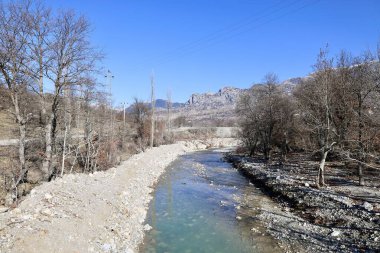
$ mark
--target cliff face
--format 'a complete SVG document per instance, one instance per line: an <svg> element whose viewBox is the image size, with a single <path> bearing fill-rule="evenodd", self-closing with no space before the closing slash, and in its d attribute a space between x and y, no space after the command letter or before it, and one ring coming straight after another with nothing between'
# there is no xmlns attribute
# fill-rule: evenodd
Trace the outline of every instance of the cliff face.
<svg viewBox="0 0 380 253"><path fill-rule="evenodd" d="M241 89L232 87L225 87L221 89L216 93L212 93L192 94L190 98L186 103L186 107L196 108L215 109L222 107L234 107L240 95L246 91L245 89Z"/></svg>

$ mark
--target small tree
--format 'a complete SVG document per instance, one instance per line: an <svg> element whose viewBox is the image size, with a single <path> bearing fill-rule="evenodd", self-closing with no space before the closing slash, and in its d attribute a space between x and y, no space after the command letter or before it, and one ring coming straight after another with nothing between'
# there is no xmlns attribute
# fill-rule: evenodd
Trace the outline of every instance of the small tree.
<svg viewBox="0 0 380 253"><path fill-rule="evenodd" d="M332 59L327 58L327 50L321 50L318 56L317 61L314 67L316 70L312 77L300 85L297 89L295 93L305 125L314 140L320 156L320 160L316 182L317 187L323 186L325 185L324 174L325 164L327 156L335 143L332 138L333 126L331 118L332 102L332 87L333 73Z"/></svg>

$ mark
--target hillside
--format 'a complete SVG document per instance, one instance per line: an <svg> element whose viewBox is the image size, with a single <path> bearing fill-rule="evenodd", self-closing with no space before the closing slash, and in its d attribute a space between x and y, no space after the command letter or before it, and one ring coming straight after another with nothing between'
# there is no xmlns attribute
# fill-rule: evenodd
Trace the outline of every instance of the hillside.
<svg viewBox="0 0 380 253"><path fill-rule="evenodd" d="M175 103L180 106L174 107L173 105L173 118L184 117L186 121L184 125L189 126L235 126L237 120L235 112L236 105L240 96L250 89L244 89L233 87L224 87L215 93L207 92L209 93L195 93L190 96L186 103ZM296 77L298 78L293 78L283 81L280 85L290 92L290 91L304 79L307 77ZM166 118L166 111L158 110L159 117ZM251 86L260 85L258 84L254 84Z"/></svg>

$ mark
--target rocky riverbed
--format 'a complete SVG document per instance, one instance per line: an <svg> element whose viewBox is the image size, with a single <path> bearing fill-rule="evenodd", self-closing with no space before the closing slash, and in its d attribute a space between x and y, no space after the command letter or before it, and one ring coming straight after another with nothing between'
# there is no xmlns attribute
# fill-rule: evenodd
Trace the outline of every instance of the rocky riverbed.
<svg viewBox="0 0 380 253"><path fill-rule="evenodd" d="M369 181L368 186L364 187L356 185L354 181L347 177L347 170L344 175L337 169L327 174L327 180L331 186L320 189L315 188L313 182L315 175L314 169L294 164L284 165L273 164L268 166L258 159L254 159L230 154L226 156L227 160L235 165L238 170L264 191L271 196L283 206L282 210L272 210L264 206L257 218L266 224L268 232L283 242L289 252L380 252L380 194L379 187L373 181Z"/></svg>
<svg viewBox="0 0 380 253"><path fill-rule="evenodd" d="M199 141L183 142L151 149L132 157L117 167L104 172L99 172L91 174L70 174L34 188L31 193L17 208L9 209L5 207L0 208L0 252L39 252L123 252L128 253L135 252L144 237L144 230L150 230L149 226L144 224L147 208L150 200L154 185L167 166L179 156L189 151L236 144L235 140L227 140L215 139L210 141Z"/></svg>

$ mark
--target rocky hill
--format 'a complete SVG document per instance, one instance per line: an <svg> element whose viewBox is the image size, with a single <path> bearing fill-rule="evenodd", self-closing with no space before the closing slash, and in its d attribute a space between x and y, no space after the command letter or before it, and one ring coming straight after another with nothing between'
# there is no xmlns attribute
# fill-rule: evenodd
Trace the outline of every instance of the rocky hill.
<svg viewBox="0 0 380 253"><path fill-rule="evenodd" d="M215 93L196 93L192 94L186 103L174 103L177 105L173 107L173 118L184 117L186 118L185 126L234 126L237 119L236 120L235 108L240 96L250 89L244 89L232 87L224 87ZM292 78L282 82L280 85L290 92L297 85L305 78ZM166 114L166 110L160 110L159 103L156 102L156 106L158 110L158 115L164 117ZM164 102L162 108L166 108Z"/></svg>
<svg viewBox="0 0 380 253"><path fill-rule="evenodd" d="M190 99L187 101L186 106L188 108L212 109L218 109L216 108L235 106L238 99L240 95L247 91L246 89L242 89L231 87L225 87L221 89L216 93L206 93L200 94L196 93L191 95Z"/></svg>

